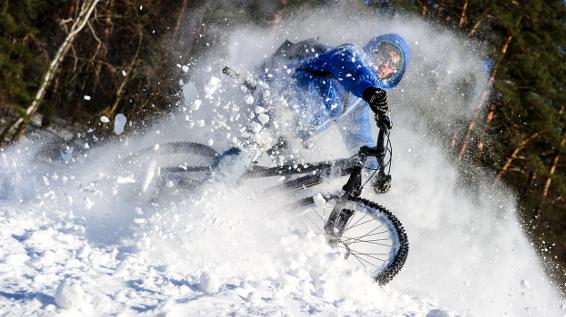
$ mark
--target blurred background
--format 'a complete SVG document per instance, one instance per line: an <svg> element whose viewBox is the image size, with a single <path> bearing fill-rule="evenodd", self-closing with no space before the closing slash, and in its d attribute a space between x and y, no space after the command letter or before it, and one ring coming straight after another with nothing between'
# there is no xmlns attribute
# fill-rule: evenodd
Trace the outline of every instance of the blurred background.
<svg viewBox="0 0 566 317"><path fill-rule="evenodd" d="M64 142L68 142L79 133L93 129L100 140L113 138L112 128L100 124L101 115L112 119L121 112L130 120L125 133L139 133L150 123L183 106L182 84L190 81L200 62L222 45L224 36L242 25L277 31L283 21L298 14L304 15L313 9L336 5L336 1L313 0L235 1L83 0L52 1L46 0L0 0L0 141L4 148L36 130L50 131ZM450 130L439 129L439 136L451 160L459 165L462 179L474 186L477 172L486 168L492 173L494 182L503 182L512 188L519 202L523 227L545 263L547 274L560 283L563 293L566 288L566 172L565 90L566 84L566 4L562 0L501 1L359 0L340 3L374 14L376 20L401 15L417 17L440 29L449 30L464 41L473 43L483 57L487 86L482 93L472 118L453 123Z"/></svg>

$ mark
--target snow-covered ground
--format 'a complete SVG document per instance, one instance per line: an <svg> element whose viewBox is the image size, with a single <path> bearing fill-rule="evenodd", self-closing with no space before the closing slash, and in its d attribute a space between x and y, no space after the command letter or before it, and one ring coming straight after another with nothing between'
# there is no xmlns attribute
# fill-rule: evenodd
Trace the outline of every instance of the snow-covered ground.
<svg viewBox="0 0 566 317"><path fill-rule="evenodd" d="M422 22L400 17L386 23L356 16L345 18L336 11L324 11L324 20L317 14L297 18L273 34L260 30L238 30L227 39L227 54L216 64L213 55L210 72L204 71L200 83L185 85L187 105L142 135L121 136L116 142L92 149L87 156L58 168L32 160L41 145L24 142L0 154L0 316L81 316L136 315L163 316L234 315L299 316L303 315L422 316L566 316L566 305L543 272L541 264L517 221L515 199L503 189L492 187L488 175L485 182L471 189L462 185L455 167L436 139L438 130L450 129L452 122L468 118L485 83L480 60L467 45L448 33L434 30ZM395 125L392 135L394 151L392 192L378 197L368 190L362 195L389 207L405 225L411 243L408 262L391 284L379 288L364 272L349 265L318 236L301 228L302 215L281 209L290 201L282 195L266 197L257 192L262 183L248 182L232 190L216 184L199 193L183 194L160 200L128 195L132 180L118 162L130 153L162 142L188 140L210 144L220 151L227 147L233 135L217 121L224 105L216 95L220 82L214 78L216 66L226 63L244 70L287 37L323 34L330 28L337 33L321 40L336 44L346 39L362 43L376 33L394 30L407 37L413 49L414 63L404 83L389 94ZM334 129L314 141L326 151L312 151L302 154L318 159L347 154ZM472 79L471 87L461 88L460 79ZM334 26L340 20L342 29Z"/></svg>

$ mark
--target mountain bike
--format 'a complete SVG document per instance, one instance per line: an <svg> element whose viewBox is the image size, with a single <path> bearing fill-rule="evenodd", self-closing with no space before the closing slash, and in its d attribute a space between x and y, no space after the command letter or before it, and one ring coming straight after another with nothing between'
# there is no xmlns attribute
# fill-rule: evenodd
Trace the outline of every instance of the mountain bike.
<svg viewBox="0 0 566 317"><path fill-rule="evenodd" d="M375 147L362 146L356 155L348 158L314 162L288 162L269 167L253 164L241 181L256 178L277 177L284 180L272 187L264 188L265 192L284 190L296 197L307 191L307 196L299 197L289 208L303 210L316 233L324 236L329 245L342 251L345 259L368 271L372 279L381 285L388 283L400 270L408 257L408 238L402 225L396 216L382 205L360 197L364 186L373 177L386 180L383 184L386 188L391 162L391 144L389 140L389 128L380 126ZM156 145L138 152L122 160L121 168L139 170L144 174L138 177L142 192L153 192L159 195L166 195L179 190L191 193L203 186L214 172L212 165L220 154L212 148L202 144L190 142L173 142ZM316 192L317 185L344 177L349 177L342 188L331 192ZM379 167L362 184L365 164L369 157L376 157ZM288 147L285 141L280 141L267 152L271 157Z"/></svg>

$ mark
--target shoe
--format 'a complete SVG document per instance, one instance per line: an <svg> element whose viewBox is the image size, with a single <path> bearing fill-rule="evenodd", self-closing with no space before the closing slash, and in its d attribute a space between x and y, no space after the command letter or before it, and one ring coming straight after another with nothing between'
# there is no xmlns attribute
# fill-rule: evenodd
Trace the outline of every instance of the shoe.
<svg viewBox="0 0 566 317"><path fill-rule="evenodd" d="M225 184L229 186L235 186L238 182L251 166L253 162L255 154L255 151L251 149L241 149L236 147L232 147L219 156L212 165L212 167L214 174L213 178L214 180Z"/></svg>

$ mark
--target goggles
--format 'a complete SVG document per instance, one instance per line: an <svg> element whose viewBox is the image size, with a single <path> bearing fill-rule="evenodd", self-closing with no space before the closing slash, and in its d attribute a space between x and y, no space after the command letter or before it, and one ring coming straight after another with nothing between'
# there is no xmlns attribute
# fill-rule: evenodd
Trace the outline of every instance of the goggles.
<svg viewBox="0 0 566 317"><path fill-rule="evenodd" d="M380 67L389 65L393 71L388 77L389 78L391 77L401 69L402 63L402 54L399 48L391 44L387 43L382 43L376 50L376 65L378 68Z"/></svg>

